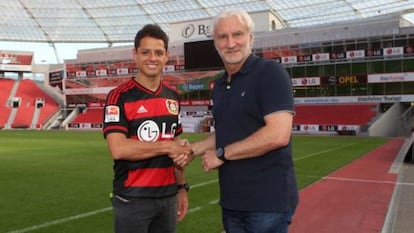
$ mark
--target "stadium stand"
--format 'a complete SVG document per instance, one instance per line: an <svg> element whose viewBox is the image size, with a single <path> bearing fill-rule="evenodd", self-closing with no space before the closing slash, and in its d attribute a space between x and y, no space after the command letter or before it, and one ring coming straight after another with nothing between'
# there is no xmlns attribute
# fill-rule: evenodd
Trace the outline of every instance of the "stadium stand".
<svg viewBox="0 0 414 233"><path fill-rule="evenodd" d="M18 88L16 94L21 99L21 103L17 108L17 113L13 122L11 126L13 128L34 128L38 129L50 116L58 110L58 104L49 96L42 90L41 90L33 80L21 80Z"/></svg>
<svg viewBox="0 0 414 233"><path fill-rule="evenodd" d="M310 124L333 125L347 124L354 125L358 125L362 126L368 124L373 118L377 113L376 108L377 104L340 104L332 105L296 105L296 114L294 118L294 124Z"/></svg>
<svg viewBox="0 0 414 233"><path fill-rule="evenodd" d="M89 108L87 109L86 109L76 117L72 123L73 124L83 124L87 123L88 124L100 124L104 121L102 120L103 114L103 108Z"/></svg>
<svg viewBox="0 0 414 233"><path fill-rule="evenodd" d="M0 128L4 128L5 125L8 119L9 115L11 111L11 106L9 102L11 100L9 99L10 93L14 84L14 80L6 79L0 79L0 112L1 110L0 119Z"/></svg>
<svg viewBox="0 0 414 233"><path fill-rule="evenodd" d="M375 132L375 136L382 135L396 135L392 131L381 126L389 123L374 124L381 118L386 122L399 122L399 116L404 115L404 124L400 124L398 131L405 134L411 130L413 111L409 105L414 99L414 27L402 20L400 12L366 19L341 22L307 28L267 28L269 22L260 22L253 47L253 51L255 55L275 60L283 65L292 78L296 107L293 130L298 133L333 133L341 130ZM65 61L56 74L62 87L65 105L59 106L73 111L78 104L87 106L86 112L79 111L79 118L69 122L78 127L80 123L97 125L97 119L94 115L96 104L101 105L110 89L135 76L138 71L134 64L131 51L133 46L114 47L80 50L76 59ZM205 125L201 122L208 114L212 107L210 103L198 105L197 101L209 101L214 80L220 76L222 70L211 68L186 70L185 49L184 45L188 38L182 38L179 30L184 29L185 23L178 23L171 26L170 58L164 70L163 82L179 91L182 100L191 103L182 107L184 124L192 131L201 130ZM13 126L30 124L28 119L23 119L23 111L33 116L32 100L22 96ZM190 40L199 41L210 39L207 34ZM401 108L391 108L396 103L405 103ZM383 104L390 104L386 111L380 111ZM207 62L205 57L199 56L198 61ZM0 120L0 126L6 122L4 115ZM268 17L269 12L260 12Z"/></svg>

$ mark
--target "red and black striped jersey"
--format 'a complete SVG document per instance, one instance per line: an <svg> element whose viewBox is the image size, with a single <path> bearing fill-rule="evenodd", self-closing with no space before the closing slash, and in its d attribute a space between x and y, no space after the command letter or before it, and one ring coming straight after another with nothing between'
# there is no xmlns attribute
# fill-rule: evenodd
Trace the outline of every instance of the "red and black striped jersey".
<svg viewBox="0 0 414 233"><path fill-rule="evenodd" d="M110 91L106 99L104 115L103 133L105 138L110 133L116 132L125 134L127 138L148 142L153 142L165 140L172 140L182 132L182 127L178 119L179 109L179 100L178 93L174 90L162 84L155 92L149 90L132 79ZM138 161L114 160L114 171L113 192L118 195L122 195L128 197L161 197L171 195L177 192L173 161L166 155Z"/></svg>

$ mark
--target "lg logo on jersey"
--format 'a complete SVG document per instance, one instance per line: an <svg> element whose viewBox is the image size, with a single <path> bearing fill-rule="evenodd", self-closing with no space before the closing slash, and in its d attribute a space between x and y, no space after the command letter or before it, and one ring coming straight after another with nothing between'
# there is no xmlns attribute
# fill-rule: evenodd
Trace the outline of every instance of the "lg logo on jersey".
<svg viewBox="0 0 414 233"><path fill-rule="evenodd" d="M177 127L177 123L173 123L167 134L167 126L165 122L162 123L162 127L161 131L160 129L155 121L150 120L146 120L138 127L137 131L137 135L140 141L150 142L154 142L158 140L160 136L163 139L167 139L174 138L175 132Z"/></svg>

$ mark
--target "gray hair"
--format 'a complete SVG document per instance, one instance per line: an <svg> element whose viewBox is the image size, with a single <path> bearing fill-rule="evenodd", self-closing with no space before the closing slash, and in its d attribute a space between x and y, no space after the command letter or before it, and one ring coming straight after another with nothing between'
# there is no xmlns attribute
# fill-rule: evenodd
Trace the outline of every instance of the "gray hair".
<svg viewBox="0 0 414 233"><path fill-rule="evenodd" d="M226 9L222 11L213 19L211 31L211 32L213 36L215 32L215 28L219 20L220 21L222 19L229 18L233 16L236 16L241 22L245 22L246 25L248 29L249 34L252 34L254 29L254 23L252 19L249 14L245 11L241 9Z"/></svg>

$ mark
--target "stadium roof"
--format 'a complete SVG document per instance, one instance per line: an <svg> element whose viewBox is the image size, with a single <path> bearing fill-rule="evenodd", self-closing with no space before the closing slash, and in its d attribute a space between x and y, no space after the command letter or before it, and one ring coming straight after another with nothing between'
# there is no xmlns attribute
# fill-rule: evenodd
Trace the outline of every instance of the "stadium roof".
<svg viewBox="0 0 414 233"><path fill-rule="evenodd" d="M165 30L169 32L169 24L187 21L210 18L217 14L222 9L236 6L249 12L272 11L287 27L296 28L367 18L381 15L411 12L414 8L414 0L279 0L17 0L13 1L7 0L0 0L0 41L13 41L63 43L73 42L92 43L115 43L130 42L139 28L148 23L156 23L161 25Z"/></svg>

